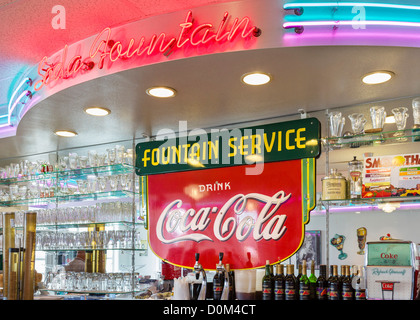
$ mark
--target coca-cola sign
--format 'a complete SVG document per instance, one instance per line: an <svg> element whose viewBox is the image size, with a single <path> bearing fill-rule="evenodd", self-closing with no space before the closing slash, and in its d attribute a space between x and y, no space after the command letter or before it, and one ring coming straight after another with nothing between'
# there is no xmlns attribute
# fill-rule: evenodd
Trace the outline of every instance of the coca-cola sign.
<svg viewBox="0 0 420 320"><path fill-rule="evenodd" d="M310 209L314 206L314 159L308 159L267 163L260 175L246 176L247 166L241 166L153 175L147 177L148 199L148 228L150 245L154 253L162 259L176 265L192 268L195 262L194 253L200 253L200 262L205 269L215 269L219 252L224 252L224 263L229 263L233 269L255 268L263 266L268 258L272 262L288 258L298 250L304 238L304 225L308 222Z"/></svg>

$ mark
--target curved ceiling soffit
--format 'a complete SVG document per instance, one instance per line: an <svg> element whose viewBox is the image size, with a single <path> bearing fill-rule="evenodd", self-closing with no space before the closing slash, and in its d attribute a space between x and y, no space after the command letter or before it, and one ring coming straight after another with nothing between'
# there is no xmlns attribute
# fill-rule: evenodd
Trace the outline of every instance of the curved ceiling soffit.
<svg viewBox="0 0 420 320"><path fill-rule="evenodd" d="M103 29L97 34L70 45L65 45L63 49L49 57L44 57L40 63L29 70L21 79L13 93L9 103L9 123L15 121L12 125L0 125L0 137L12 136L16 134L18 123L27 111L46 98L65 89L78 84L122 71L162 62L223 52L280 47L332 46L359 45L420 47L418 28L414 25L403 28L392 24L386 25L369 25L365 28L359 24L357 28L352 25L342 26L338 24L332 25L309 25L299 29L299 21L323 17L319 14L311 16L311 7L305 9L306 19L300 18L304 15L286 0L283 4L273 0L262 0L258 2L248 1L211 5L196 8L192 11L184 10L147 18L117 27ZM413 10L409 8L387 8L389 13L418 13L420 9ZM347 20L360 14L360 8L354 12L354 7L345 7ZM323 13L325 22L333 12L337 23L338 13L330 8ZM12 111L21 107L12 120ZM257 37L261 29L263 36ZM302 4L311 2L306 0ZM349 9L353 16L349 16Z"/></svg>
<svg viewBox="0 0 420 320"><path fill-rule="evenodd" d="M107 27L94 35L65 47L49 57L45 56L38 64L27 71L21 78L20 83L14 91L18 97L12 97L17 106L22 105L21 109L16 112L13 126L0 128L0 137L15 136L20 121L29 110L45 99L68 88L85 82L116 73L148 65L164 62L217 53L261 48L261 42L258 38L262 33L257 21L262 21L264 16L261 11L256 17L249 15L255 8L251 1L244 1L235 4L227 3L201 7L190 10L184 10L143 19L113 28Z"/></svg>

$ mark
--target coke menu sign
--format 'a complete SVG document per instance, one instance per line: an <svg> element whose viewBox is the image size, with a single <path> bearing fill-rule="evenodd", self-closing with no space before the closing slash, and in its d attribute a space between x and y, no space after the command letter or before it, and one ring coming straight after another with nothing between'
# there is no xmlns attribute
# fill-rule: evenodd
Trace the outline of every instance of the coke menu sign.
<svg viewBox="0 0 420 320"><path fill-rule="evenodd" d="M314 185L315 159L302 159L278 162L266 163L260 175L246 176L246 165L231 167L150 175L147 179L148 209L148 225L149 241L153 252L162 259L173 264L185 267L193 267L195 260L195 253L200 253L200 262L205 269L215 269L219 252L224 252L224 262L230 264L235 269L257 268L263 266L267 259L273 262L286 259L298 250L304 239L304 225L309 221L309 212L314 206Z"/></svg>

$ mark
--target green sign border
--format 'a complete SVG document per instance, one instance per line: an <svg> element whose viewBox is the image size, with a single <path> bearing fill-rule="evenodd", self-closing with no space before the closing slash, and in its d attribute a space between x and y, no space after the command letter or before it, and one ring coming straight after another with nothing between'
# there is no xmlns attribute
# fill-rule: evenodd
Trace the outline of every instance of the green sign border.
<svg viewBox="0 0 420 320"><path fill-rule="evenodd" d="M302 119L230 130L225 130L199 135L190 135L162 140L142 142L136 145L136 174L140 176L155 174L226 167L231 166L253 164L259 163L309 158L316 158L320 153L320 121L315 118ZM152 152L160 153L158 159L169 161L171 154L167 151L166 156L162 153L169 150L178 150L178 159L182 163L175 163L161 164L152 160ZM199 155L191 151L194 144L196 148L205 145L204 152L198 157L205 157L203 161L185 161L187 154ZM259 159L248 159L249 155L259 156ZM171 156L174 160L174 152ZM208 159L212 153L212 158Z"/></svg>

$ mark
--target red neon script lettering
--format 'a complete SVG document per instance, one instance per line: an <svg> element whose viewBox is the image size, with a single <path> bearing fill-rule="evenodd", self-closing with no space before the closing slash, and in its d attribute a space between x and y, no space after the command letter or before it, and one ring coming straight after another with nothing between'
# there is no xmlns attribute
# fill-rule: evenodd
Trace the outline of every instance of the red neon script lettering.
<svg viewBox="0 0 420 320"><path fill-rule="evenodd" d="M184 20L179 25L181 29L177 37L171 37L164 33L155 34L148 40L143 36L137 41L133 37L128 41L126 47L122 41L111 39L111 28L105 28L97 35L92 44L89 51L89 58L97 62L94 66L102 69L106 61L115 62L121 59L129 59L135 56L150 56L157 53L169 54L172 50L181 48L188 45L195 47L206 44L212 41L216 43L220 43L224 41L231 41L238 36L245 39L251 35L258 29L254 26L252 26L249 18L245 17L240 20L236 17L233 21L230 28L226 25L230 14L226 11L217 29L210 23L206 23L195 25L192 19L192 12L189 10ZM38 67L38 73L41 79L34 83L34 88L37 92L45 85L59 79L64 79L76 74L79 70L83 69L85 59L79 55L73 57L67 62L67 57L68 47L66 44L62 52L60 62L53 64L48 64L48 57L44 57L41 61Z"/></svg>

